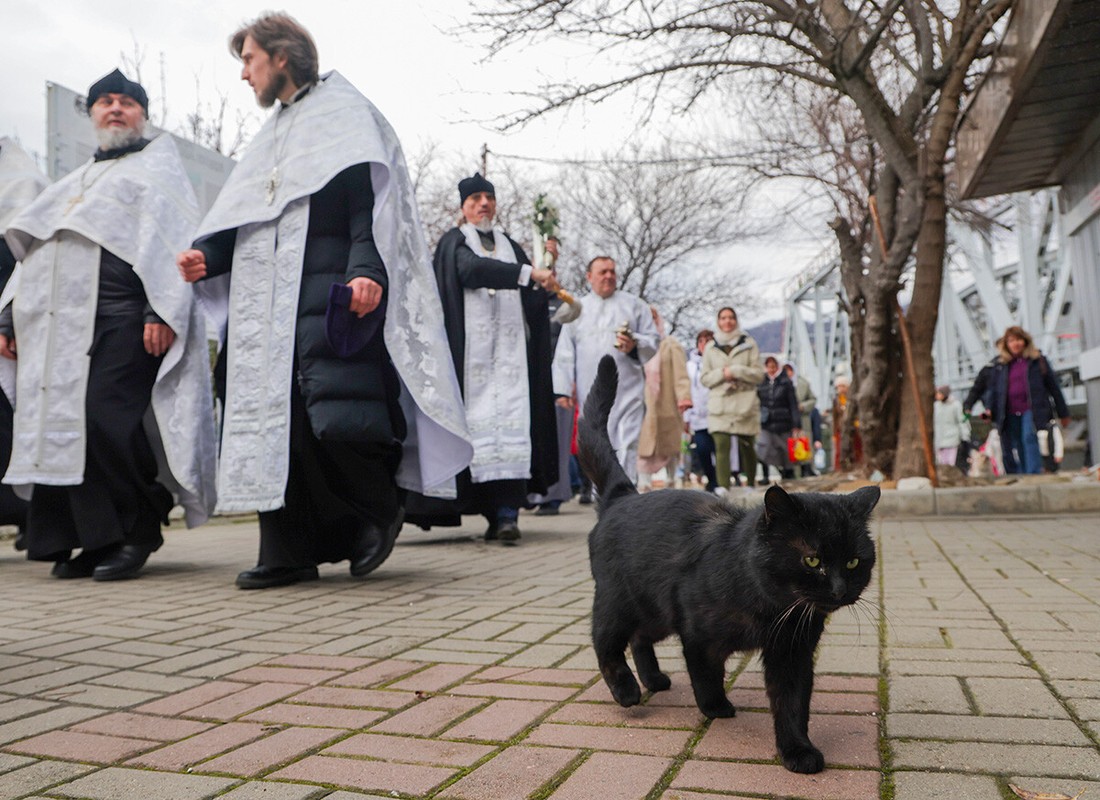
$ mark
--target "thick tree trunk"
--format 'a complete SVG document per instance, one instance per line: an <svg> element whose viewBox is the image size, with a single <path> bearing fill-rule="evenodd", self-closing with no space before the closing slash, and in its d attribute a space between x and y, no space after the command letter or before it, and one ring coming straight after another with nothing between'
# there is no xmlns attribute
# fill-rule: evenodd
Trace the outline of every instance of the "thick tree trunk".
<svg viewBox="0 0 1100 800"><path fill-rule="evenodd" d="M884 475L892 474L897 443L899 408L900 341L893 310L896 289L892 286L884 286L881 280L868 280L865 290L867 313L863 334L862 357L855 367L860 376L858 394L860 433L863 442L864 470L868 475L877 470Z"/></svg>
<svg viewBox="0 0 1100 800"><path fill-rule="evenodd" d="M924 216L916 247L916 264L912 299L907 314L915 375L904 374L903 381L897 457L893 474L896 478L925 475L929 472L921 439L920 416L924 419L929 436L934 432L932 419L934 387L933 345L943 281L943 270L946 242L946 206L941 168L938 181L934 178L928 181ZM911 384L915 380L921 405L916 408Z"/></svg>
<svg viewBox="0 0 1100 800"><path fill-rule="evenodd" d="M851 236L848 225L840 219L833 223L841 249L841 275L849 305L850 346L853 371L845 429L840 432L840 465L842 469L861 468L867 475L879 469L884 475L891 474L897 442L900 344L892 310L897 282L882 275L888 270L879 262L864 276L862 257L864 247ZM855 462L854 439L858 435L862 443L863 461Z"/></svg>

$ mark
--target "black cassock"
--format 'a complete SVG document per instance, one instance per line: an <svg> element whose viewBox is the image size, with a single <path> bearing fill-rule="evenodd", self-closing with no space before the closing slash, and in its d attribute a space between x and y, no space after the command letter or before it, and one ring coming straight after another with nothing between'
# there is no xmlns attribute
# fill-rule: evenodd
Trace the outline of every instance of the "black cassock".
<svg viewBox="0 0 1100 800"><path fill-rule="evenodd" d="M367 522L387 530L398 515L401 497L394 480L407 427L398 402L400 384L380 330L361 351L340 359L325 338L325 315L331 285L364 276L388 288L387 272L373 239L373 197L369 163L348 167L311 197L295 338L294 375L291 390L290 463L283 508L259 513L261 538L258 564L272 568L304 566L350 559ZM230 271L236 238L235 228L200 239L194 246L205 254L208 278ZM220 393L231 398L233 387L218 379ZM219 366L224 368L225 348Z"/></svg>
<svg viewBox="0 0 1100 800"><path fill-rule="evenodd" d="M526 503L527 493L543 493L557 478L557 442L551 367L552 356L547 293L536 285L519 288L528 337L526 343L529 389L532 451L530 479L500 480L473 484L468 468L457 476L458 500L446 501L410 492L406 501L406 521L427 528L433 525L452 526L461 524L461 514L483 514L495 521L497 509L502 506L520 507ZM467 245L462 231L456 227L442 237L436 250L433 263L443 307L445 327L460 387L465 391L464 380L465 326L463 290L469 288L516 290L521 266L530 263L521 247L509 238L518 263L512 264L478 256Z"/></svg>

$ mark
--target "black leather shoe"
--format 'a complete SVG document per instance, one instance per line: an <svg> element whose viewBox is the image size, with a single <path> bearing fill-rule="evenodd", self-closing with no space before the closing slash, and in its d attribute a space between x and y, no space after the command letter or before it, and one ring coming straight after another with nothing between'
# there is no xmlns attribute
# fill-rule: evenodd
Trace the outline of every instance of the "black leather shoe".
<svg viewBox="0 0 1100 800"><path fill-rule="evenodd" d="M92 561L81 561L79 557L75 559L56 562L51 570L51 575L60 579L66 579L87 578L92 576L96 567L96 563Z"/></svg>
<svg viewBox="0 0 1100 800"><path fill-rule="evenodd" d="M391 553L404 522L405 511L401 508L393 522L384 530L372 523L368 523L364 528L351 559L350 572L353 577L364 577L381 565Z"/></svg>
<svg viewBox="0 0 1100 800"><path fill-rule="evenodd" d="M582 505L593 504L593 498L591 490L584 490L580 495L578 499L578 503Z"/></svg>
<svg viewBox="0 0 1100 800"><path fill-rule="evenodd" d="M136 577L146 562L153 549L143 545L124 545L113 555L100 562L94 569L91 577L96 581L105 581L122 580Z"/></svg>
<svg viewBox="0 0 1100 800"><path fill-rule="evenodd" d="M23 526L19 526L14 542L14 550L21 552L27 549L25 528Z"/></svg>
<svg viewBox="0 0 1100 800"><path fill-rule="evenodd" d="M236 579L236 586L241 589L262 589L288 585L305 581L318 580L319 574L316 565L301 567L268 567L261 564L251 569L240 573Z"/></svg>
<svg viewBox="0 0 1100 800"><path fill-rule="evenodd" d="M57 561L51 571L52 576L62 579L71 579L92 577L97 566L118 551L118 545L90 550L86 549L81 551L75 558Z"/></svg>

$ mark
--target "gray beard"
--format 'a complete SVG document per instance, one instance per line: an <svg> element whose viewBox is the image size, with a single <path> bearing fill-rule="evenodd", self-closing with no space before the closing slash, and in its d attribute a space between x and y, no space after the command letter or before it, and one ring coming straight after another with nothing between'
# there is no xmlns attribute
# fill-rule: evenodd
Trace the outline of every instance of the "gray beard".
<svg viewBox="0 0 1100 800"><path fill-rule="evenodd" d="M492 220L484 220L473 223L475 228L482 233L488 234L492 233L494 228Z"/></svg>
<svg viewBox="0 0 1100 800"><path fill-rule="evenodd" d="M116 150L136 143L142 136L144 128L123 128L108 127L104 128L96 128L95 133L100 149L104 151Z"/></svg>

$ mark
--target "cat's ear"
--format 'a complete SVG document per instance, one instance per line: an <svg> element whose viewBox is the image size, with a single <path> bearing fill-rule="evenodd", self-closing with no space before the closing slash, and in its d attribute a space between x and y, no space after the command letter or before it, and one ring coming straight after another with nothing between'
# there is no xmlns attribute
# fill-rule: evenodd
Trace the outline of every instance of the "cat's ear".
<svg viewBox="0 0 1100 800"><path fill-rule="evenodd" d="M879 486L869 486L858 489L847 496L847 500L850 507L857 514L863 517L869 517L875 507L881 498L881 492Z"/></svg>
<svg viewBox="0 0 1100 800"><path fill-rule="evenodd" d="M766 492L764 498L764 516L766 524L771 525L777 520L797 514L798 509L794 501L788 493L778 485L772 485Z"/></svg>

